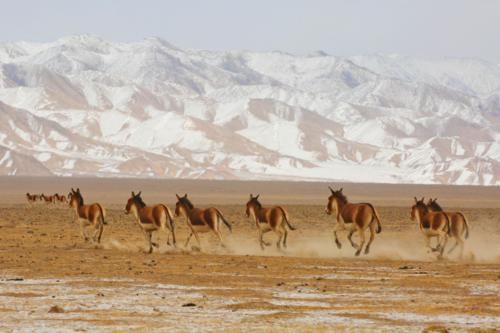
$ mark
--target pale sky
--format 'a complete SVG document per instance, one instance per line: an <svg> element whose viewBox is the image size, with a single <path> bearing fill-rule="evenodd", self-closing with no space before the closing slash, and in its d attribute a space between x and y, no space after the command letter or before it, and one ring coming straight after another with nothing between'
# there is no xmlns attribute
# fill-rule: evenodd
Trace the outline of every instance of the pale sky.
<svg viewBox="0 0 500 333"><path fill-rule="evenodd" d="M0 41L28 40L33 41L52 41L58 38L79 33L91 33L106 39L121 41L136 41L153 36L160 37L182 48L220 50L241 49L263 51L277 50L297 54L305 54L320 50L334 55L387 54L393 53L417 56L440 57L477 57L500 64L500 1L492 0L267 0L180 0L176 1L86 0L79 1L61 0L0 0Z"/></svg>

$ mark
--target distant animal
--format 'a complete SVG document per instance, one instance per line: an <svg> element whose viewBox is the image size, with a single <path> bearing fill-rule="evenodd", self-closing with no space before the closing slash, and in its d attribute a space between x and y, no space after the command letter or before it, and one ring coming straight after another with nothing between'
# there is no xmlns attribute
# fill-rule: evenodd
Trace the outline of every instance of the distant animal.
<svg viewBox="0 0 500 333"><path fill-rule="evenodd" d="M132 213L135 217L137 222L145 234L149 247L148 253L152 253L153 246L158 247L160 246L156 243L152 242L152 233L155 231L164 230L168 230L167 245L170 245L170 235L172 235L173 245L176 246L175 229L175 223L171 212L169 208L163 204L159 204L152 206L147 206L142 199L141 196L142 190L138 193L131 192L131 196L128 200L125 209L125 213L128 214Z"/></svg>
<svg viewBox="0 0 500 333"><path fill-rule="evenodd" d="M54 197L54 201L55 203L59 203L63 204L67 203L67 200L65 195L61 195L57 193L52 197Z"/></svg>
<svg viewBox="0 0 500 333"><path fill-rule="evenodd" d="M327 206L325 210L326 214L330 215L336 210L336 223L334 229L335 242L338 248L341 249L341 244L338 239L337 232L343 230L348 230L348 239L353 247L357 249L354 255L359 256L366 241L365 236L365 230L370 228L370 237L363 253L368 254L372 243L374 239L375 233L380 233L382 229L381 222L375 207L369 203L349 203L348 199L343 193L343 188L337 191L329 187L331 194L328 198ZM358 232L361 240L361 244L354 243L352 237L355 232Z"/></svg>
<svg viewBox="0 0 500 333"><path fill-rule="evenodd" d="M468 222L465 216L462 212L448 212L446 211L444 212L448 217L450 225L450 231L449 236L455 239L455 243L448 251L449 255L458 245L460 249L460 258L464 257L463 256L464 244L465 240L469 237L469 227ZM443 212L443 210L437 202L437 198L433 199L431 197L428 201L427 205L431 211L436 212Z"/></svg>
<svg viewBox="0 0 500 333"><path fill-rule="evenodd" d="M258 199L260 195L259 194L254 197L251 193L250 198L246 205L246 213L247 217L251 217L255 223L259 234L259 242L262 250L263 249L271 244L264 241L263 238L264 234L270 231L274 231L278 235L278 239L276 245L278 249L281 248L281 242L285 249L287 246L287 240L288 232L287 227L291 230L296 230L296 228L291 225L287 211L283 207L279 206L268 208L264 208L261 204Z"/></svg>
<svg viewBox="0 0 500 333"><path fill-rule="evenodd" d="M54 198L55 199L53 195L45 195L43 192L40 196L46 204L54 204L55 202Z"/></svg>
<svg viewBox="0 0 500 333"><path fill-rule="evenodd" d="M414 197L415 204L411 207L411 219L417 222L420 230L424 236L427 246L430 250L439 252L439 257L441 258L447 243L450 230L450 223L447 214L441 211L433 212L424 202L424 197L420 200ZM430 237L438 237L438 244L436 248L432 248L430 244Z"/></svg>
<svg viewBox="0 0 500 333"><path fill-rule="evenodd" d="M212 231L217 237L219 239L221 246L225 246L223 242L222 236L220 228L221 222L225 224L231 233L232 231L231 224L227 221L219 210L213 207L205 208L195 208L189 199L187 193L182 197L176 194L177 200L175 211L175 216L183 215L187 224L190 229L190 233L186 241L185 246L188 246L190 239L194 235L199 246L201 246L200 240L197 233L203 233Z"/></svg>
<svg viewBox="0 0 500 333"><path fill-rule="evenodd" d="M39 196L35 194L30 194L29 192L25 194L27 195L26 196L28 203L32 204L36 202L38 200Z"/></svg>
<svg viewBox="0 0 500 333"><path fill-rule="evenodd" d="M105 212L101 204L95 203L88 205L84 205L84 200L78 187L76 191L72 187L71 191L72 191L71 199L68 205L75 210L77 220L80 222L80 227L81 233L86 243L89 239L88 235L87 237L86 229L91 228L95 229L92 235L92 240L95 242L100 243L101 238L103 231L103 227L105 223Z"/></svg>

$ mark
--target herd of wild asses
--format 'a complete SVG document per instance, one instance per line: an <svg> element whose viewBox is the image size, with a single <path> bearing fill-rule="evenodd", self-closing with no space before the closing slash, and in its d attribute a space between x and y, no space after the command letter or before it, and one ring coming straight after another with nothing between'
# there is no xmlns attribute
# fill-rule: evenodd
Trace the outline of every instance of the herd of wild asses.
<svg viewBox="0 0 500 333"><path fill-rule="evenodd" d="M376 233L380 233L382 229L381 221L375 207L369 203L351 203L341 189L335 190L330 187L330 193L325 211L329 215L335 214L335 225L333 229L335 243L340 250L342 245L337 236L338 231L347 231L347 238L358 257L362 252L368 254ZM461 258L463 255L464 241L469 235L469 226L466 218L462 212L445 212L434 198L425 203L423 198L419 200L415 197L411 212L411 219L417 222L420 230L424 236L427 247L441 258L449 238L455 239L455 244L448 250L450 254L458 245ZM72 188L68 195L39 195L25 194L29 203L43 202L47 204L68 203L74 209L84 240L100 243L105 223L106 212L100 203L85 204L79 188L75 190ZM174 216L169 208L163 204L148 206L141 197L141 192L137 193L131 192L131 196L126 203L125 214L132 214L145 235L148 245L148 253L152 252L154 247L159 247L159 244L152 241L152 235L154 231L168 232L167 245L176 247L176 242ZM255 224L258 231L259 243L262 249L272 244L264 240L264 234L271 231L277 234L276 248L287 247L288 231L297 229L291 224L288 212L281 206L263 207L259 200L259 195L253 196L251 193L246 206L246 214ZM195 207L186 194L182 197L176 194L177 200L174 213L176 217L183 216L190 231L184 246L188 246L193 235L200 247L200 241L198 233L213 232L224 248L221 230L222 223L232 232L232 226L216 207L202 208ZM357 232L361 243L357 245L351 237ZM437 246L432 248L430 241L432 237L437 237ZM366 228L371 233L367 242L365 234Z"/></svg>

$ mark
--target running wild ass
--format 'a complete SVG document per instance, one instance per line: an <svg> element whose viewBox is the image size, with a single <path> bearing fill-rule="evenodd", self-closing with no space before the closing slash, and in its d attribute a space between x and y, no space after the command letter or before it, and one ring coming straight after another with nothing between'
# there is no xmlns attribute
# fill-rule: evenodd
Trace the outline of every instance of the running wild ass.
<svg viewBox="0 0 500 333"><path fill-rule="evenodd" d="M78 187L76 191L71 188L72 193L70 201L69 206L75 210L76 215L77 219L80 223L81 233L85 241L88 241L89 239L86 232L87 227L91 227L95 230L92 236L92 240L100 243L101 238L103 230L103 225L106 224L104 219L105 217L105 212L102 207L99 203L94 203L90 205L85 205L84 200Z"/></svg>
<svg viewBox="0 0 500 333"><path fill-rule="evenodd" d="M172 235L173 246L176 246L175 230L175 224L170 209L166 206L162 204L158 204L153 206L147 206L141 197L142 190L138 193L131 192L131 198L128 199L125 209L125 214L133 214L138 224L145 234L149 247L148 253L152 253L153 246L159 247L159 244L152 242L152 232L162 230L168 230L167 245L170 245L170 235Z"/></svg>
<svg viewBox="0 0 500 333"><path fill-rule="evenodd" d="M447 242L450 231L450 223L447 214L441 211L437 212L433 212L424 202L424 198L419 200L414 196L415 203L411 209L411 219L417 222L420 230L424 236L428 248L432 251L439 251L439 258L442 258L443 252ZM430 237L438 237L438 244L436 248L432 248L430 244Z"/></svg>
<svg viewBox="0 0 500 333"><path fill-rule="evenodd" d="M460 249L459 257L463 259L464 242L469 236L469 229L468 222L465 216L462 212L445 212L449 220L450 226L450 231L449 236L455 239L455 243L448 251L449 255L458 245ZM443 210L437 202L437 198L433 199L430 198L427 205L431 211L436 212L442 212Z"/></svg>
<svg viewBox="0 0 500 333"><path fill-rule="evenodd" d="M222 235L220 229L221 222L223 222L231 233L232 229L231 224L227 221L219 210L213 207L207 208L195 208L194 206L188 198L186 193L183 197L176 194L177 200L175 211L175 216L183 215L187 224L191 231L185 243L185 248L189 243L190 239L194 234L199 247L201 245L198 233L203 233L212 231L217 237L219 239L221 246L225 246L222 239Z"/></svg>
<svg viewBox="0 0 500 333"><path fill-rule="evenodd" d="M372 204L368 203L349 203L348 199L343 193L343 188L337 191L336 191L329 187L331 194L329 197L325 212L330 216L336 210L336 223L334 229L335 242L338 248L341 249L341 244L338 239L337 232L343 230L348 230L348 239L353 247L357 249L354 255L359 256L365 243L365 230L369 228L370 230L370 237L367 245L366 245L364 253L368 254L376 232L376 233L380 233L382 229L380 219L376 210ZM352 237L355 231L358 231L362 243L358 245L352 241Z"/></svg>
<svg viewBox="0 0 500 333"><path fill-rule="evenodd" d="M270 231L274 231L278 235L278 239L276 245L279 250L282 244L285 249L287 246L287 240L288 232L287 227L291 230L296 230L296 228L290 224L288 215L285 209L280 206L277 206L269 208L264 208L258 200L259 194L255 197L251 194L246 206L246 213L247 217L252 217L253 220L257 227L259 235L259 241L262 251L265 245L269 247L270 243L264 241L263 238L264 234Z"/></svg>

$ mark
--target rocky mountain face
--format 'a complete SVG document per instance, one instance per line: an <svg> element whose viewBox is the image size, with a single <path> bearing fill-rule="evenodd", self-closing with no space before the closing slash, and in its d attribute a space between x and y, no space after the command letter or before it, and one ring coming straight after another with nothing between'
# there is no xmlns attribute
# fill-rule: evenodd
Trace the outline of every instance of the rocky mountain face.
<svg viewBox="0 0 500 333"><path fill-rule="evenodd" d="M61 39L51 43L12 42L0 44L0 175L90 175L112 177L170 177L174 178L343 180L358 182L421 183L500 185L500 66L475 59L425 59L400 56L372 56L338 57L321 53L299 56L277 52L215 51L182 50L156 37L133 43L111 42L92 36L80 35Z"/></svg>

